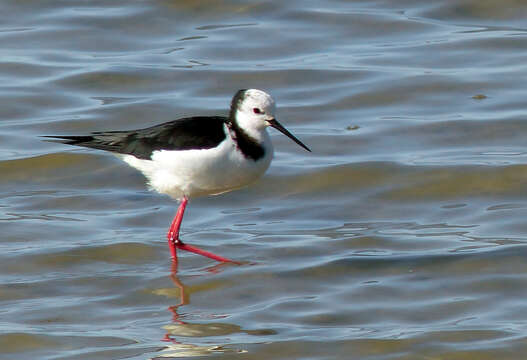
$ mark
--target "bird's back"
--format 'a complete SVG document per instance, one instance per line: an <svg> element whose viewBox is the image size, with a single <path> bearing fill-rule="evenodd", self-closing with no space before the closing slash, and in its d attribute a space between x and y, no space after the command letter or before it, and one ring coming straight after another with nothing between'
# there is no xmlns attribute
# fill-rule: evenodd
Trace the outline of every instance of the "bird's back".
<svg viewBox="0 0 527 360"><path fill-rule="evenodd" d="M55 139L49 141L109 151L120 154L132 155L139 159L150 159L154 151L165 150L178 150L209 149L215 147L225 139L224 124L229 120L225 117L215 116L199 116L183 118L143 129L124 131L112 131L94 132L86 136L49 136Z"/></svg>

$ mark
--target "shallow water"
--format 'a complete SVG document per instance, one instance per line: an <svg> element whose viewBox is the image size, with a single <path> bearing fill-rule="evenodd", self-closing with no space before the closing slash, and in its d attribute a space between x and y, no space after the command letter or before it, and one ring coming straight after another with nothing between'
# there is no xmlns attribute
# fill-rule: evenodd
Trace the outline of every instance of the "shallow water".
<svg viewBox="0 0 527 360"><path fill-rule="evenodd" d="M527 348L527 224L527 153L525 149L526 5L519 1L443 0L428 4L418 1L296 1L267 3L234 1L41 1L3 1L0 31L0 272L0 359L155 359L185 357L263 359L523 359ZM172 272L164 234L178 204L168 198L148 191L140 174L104 152L42 142L37 136L144 127L186 115L225 113L235 90L250 87L266 89L277 99L279 120L314 151L309 154L281 134L271 131L277 154L266 176L248 188L215 197L192 199L183 224L183 238L190 243L243 262L242 266L216 263L196 255L182 254L177 274Z"/></svg>

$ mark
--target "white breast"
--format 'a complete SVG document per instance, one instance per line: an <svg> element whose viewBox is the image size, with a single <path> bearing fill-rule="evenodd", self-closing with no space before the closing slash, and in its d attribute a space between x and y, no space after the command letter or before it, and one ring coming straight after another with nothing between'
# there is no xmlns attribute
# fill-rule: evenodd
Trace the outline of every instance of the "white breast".
<svg viewBox="0 0 527 360"><path fill-rule="evenodd" d="M268 134L264 130L261 138L265 151L265 155L256 161L245 157L237 147L226 128L225 130L228 135L224 141L214 148L201 150L194 150L174 151L168 150L154 151L151 160L139 159L132 155L119 155L123 160L133 167L139 170L147 177L149 184L154 190L177 199L185 196L191 197L218 194L245 186L262 176L268 168L273 156L273 148Z"/></svg>

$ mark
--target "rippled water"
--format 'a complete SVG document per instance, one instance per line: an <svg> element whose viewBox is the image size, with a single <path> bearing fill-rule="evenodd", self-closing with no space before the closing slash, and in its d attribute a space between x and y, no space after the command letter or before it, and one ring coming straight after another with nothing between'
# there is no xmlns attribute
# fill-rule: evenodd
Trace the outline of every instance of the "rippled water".
<svg viewBox="0 0 527 360"><path fill-rule="evenodd" d="M524 359L527 348L527 195L527 154L525 147L526 6L523 1L442 0L434 2L408 1L290 1L286 2L206 1L7 1L0 5L3 20L0 25L0 352L0 359L156 359L191 356L254 359ZM267 176L248 188L219 196L191 200L183 225L183 238L188 242L246 263L240 266L216 263L196 255L184 254L177 273L172 271L164 233L178 204L145 188L143 176L104 152L42 142L37 136L144 127L186 115L225 113L235 90L250 87L266 89L277 99L279 120L314 150L308 154L280 133L272 133L277 152Z"/></svg>

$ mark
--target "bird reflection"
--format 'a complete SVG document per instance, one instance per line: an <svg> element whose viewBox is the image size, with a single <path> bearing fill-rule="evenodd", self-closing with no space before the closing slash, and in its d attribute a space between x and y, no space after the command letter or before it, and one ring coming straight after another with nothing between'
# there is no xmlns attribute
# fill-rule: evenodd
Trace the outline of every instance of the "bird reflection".
<svg viewBox="0 0 527 360"><path fill-rule="evenodd" d="M174 338L175 335L186 336L211 336L205 331L208 326L215 329L222 328L227 328L232 329L233 327L239 329L237 326L224 324L213 324L209 325L205 324L193 324L182 320L182 316L178 312L181 307L190 303L190 292L180 279L178 275L178 263L177 260L172 262L170 278L176 288L179 289L179 304L169 306L168 309L171 313L172 317L172 324L165 327L168 331L162 340L177 343L177 342ZM205 269L205 272L213 274L221 272L224 267L229 265L229 263L219 263ZM203 331L203 334L198 334Z"/></svg>
<svg viewBox="0 0 527 360"><path fill-rule="evenodd" d="M276 331L269 329L263 329L249 330L241 328L239 325L222 322L213 322L209 321L205 322L193 323L189 320L188 314L180 314L182 308L186 305L190 304L191 296L194 292L199 292L203 287L188 286L183 283L178 275L178 271L177 262L173 262L171 270L170 279L178 291L179 303L167 307L171 315L171 323L162 327L167 331L162 339L167 345L163 350L164 353L155 358L203 356L215 353L245 353L246 349L238 349L222 344L211 345L209 340L206 346L189 343L187 338L230 337L234 334L243 333L248 335L261 336L276 335ZM204 269L205 272L198 276L220 273L226 266L233 266L229 263L220 263ZM211 317L216 319L228 317L227 315L215 315ZM174 293L168 289L161 292L167 295ZM178 341L178 337L184 337L186 342Z"/></svg>
<svg viewBox="0 0 527 360"><path fill-rule="evenodd" d="M185 324L185 322L181 321L178 312L178 308L189 303L189 294L185 291L185 287L183 283L182 283L177 275L177 261L172 263L172 269L170 277L175 286L179 289L180 299L179 304L167 307L172 314L172 320L174 323ZM166 333L164 340L166 341L170 341L169 333Z"/></svg>

